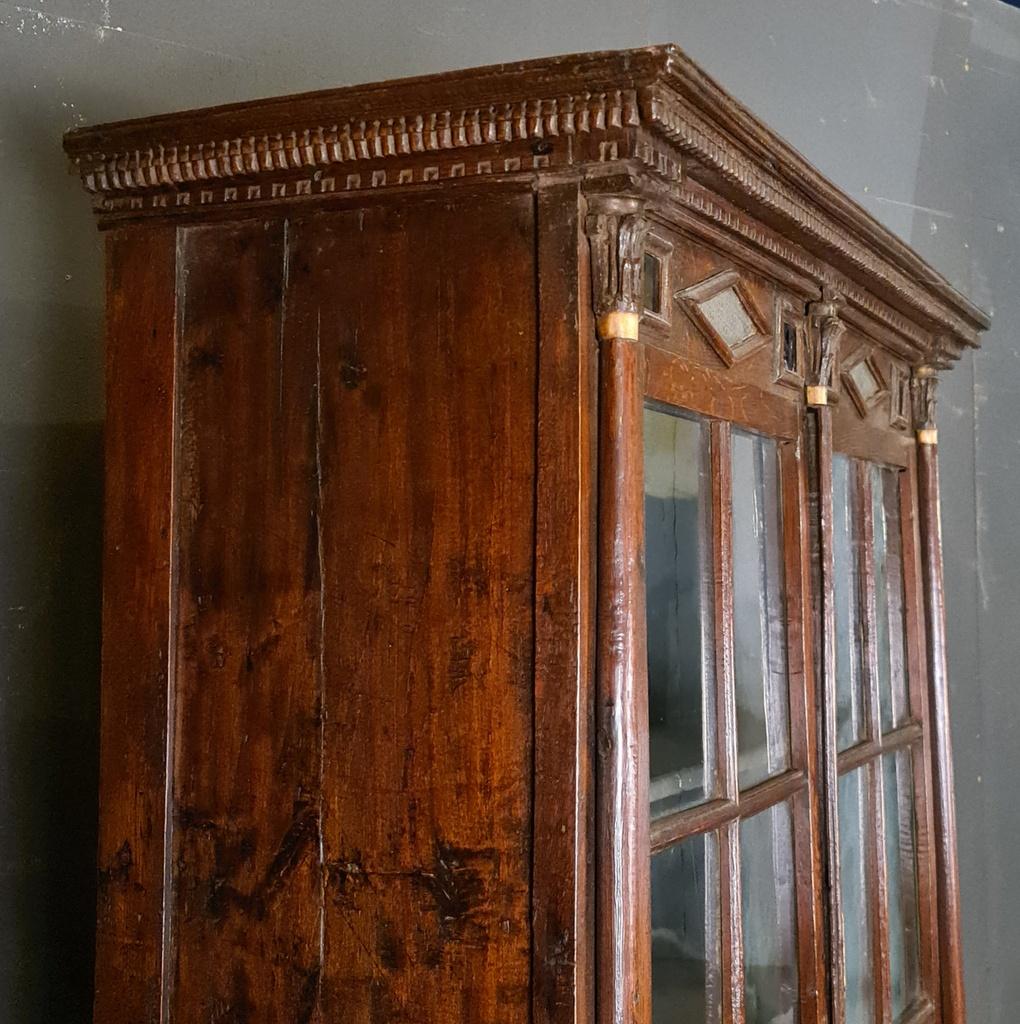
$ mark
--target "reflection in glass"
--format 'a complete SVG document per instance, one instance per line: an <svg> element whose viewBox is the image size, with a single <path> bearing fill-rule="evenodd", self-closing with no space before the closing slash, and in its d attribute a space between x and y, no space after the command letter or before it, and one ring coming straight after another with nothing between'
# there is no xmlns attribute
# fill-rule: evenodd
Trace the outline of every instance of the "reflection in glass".
<svg viewBox="0 0 1020 1024"><path fill-rule="evenodd" d="M797 970L793 842L791 809L788 803L780 803L740 823L741 898L745 967L745 1004L747 1024L793 1024L798 1018L798 974Z"/></svg>
<svg viewBox="0 0 1020 1024"><path fill-rule="evenodd" d="M719 1020L719 898L717 844L714 835L692 837L652 857L651 876L652 940L652 1024L684 1024L688 1021L711 1024Z"/></svg>
<svg viewBox="0 0 1020 1024"><path fill-rule="evenodd" d="M705 692L711 692L709 602L704 588L712 573L703 569L703 559L711 557L705 541L709 491L706 440L699 422L649 408L644 417L646 582L649 712L650 798L653 817L689 806L714 795L714 747L704 739L715 735L711 702L705 700Z"/></svg>
<svg viewBox="0 0 1020 1024"><path fill-rule="evenodd" d="M917 878L914 832L914 806L910 751L901 751L882 758L885 816L884 820L888 900L889 949L893 1019L899 1021L920 993L918 903Z"/></svg>
<svg viewBox="0 0 1020 1024"><path fill-rule="evenodd" d="M838 803L840 872L840 895L842 907L845 959L846 1024L871 1024L874 1018L874 995L866 849L868 812L867 774L870 769L866 767L845 774L839 778L837 799Z"/></svg>
<svg viewBox="0 0 1020 1024"><path fill-rule="evenodd" d="M732 520L734 673L737 717L739 788L744 789L788 768L790 746L787 677L786 623L782 553L782 513L777 445L772 439L735 431L732 435Z"/></svg>
<svg viewBox="0 0 1020 1024"><path fill-rule="evenodd" d="M870 466L874 531L873 556L875 585L878 675L882 729L887 731L903 723L907 713L903 568L900 527L899 481L897 471Z"/></svg>
<svg viewBox="0 0 1020 1024"><path fill-rule="evenodd" d="M846 456L834 455L832 461L834 594L836 642L837 738L839 750L843 750L864 739L864 720L862 646L860 627L858 572L859 568L859 524L854 522L853 509L854 491L852 465Z"/></svg>

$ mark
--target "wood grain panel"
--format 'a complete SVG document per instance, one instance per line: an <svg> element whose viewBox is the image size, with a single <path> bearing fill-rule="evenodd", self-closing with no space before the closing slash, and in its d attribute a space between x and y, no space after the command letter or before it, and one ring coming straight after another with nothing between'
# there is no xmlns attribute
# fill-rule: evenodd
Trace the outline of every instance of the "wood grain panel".
<svg viewBox="0 0 1020 1024"><path fill-rule="evenodd" d="M282 220L190 229L182 240L180 296L180 609L174 780L174 917L170 952L175 966L172 1021L310 1021L315 1013L320 975L321 880L319 830L319 652L321 623L316 462L317 418L315 349L308 324L289 315L285 293L289 271L288 228Z"/></svg>
<svg viewBox="0 0 1020 1024"><path fill-rule="evenodd" d="M160 228L112 233L107 239L107 313L106 317L107 387L100 779L95 1024L149 1024L160 1019L166 740L172 610L171 606L174 349L175 230Z"/></svg>
<svg viewBox="0 0 1020 1024"><path fill-rule="evenodd" d="M319 295L318 332L321 390L321 469L325 607L324 848L327 867L323 1017L349 1024L500 1024L530 1019L530 912L536 368L533 201L530 194L504 195L330 215L295 232L295 268L308 261L307 291Z"/></svg>
<svg viewBox="0 0 1020 1024"><path fill-rule="evenodd" d="M593 877L588 862L593 846L593 760L590 751L594 705L593 679L595 421L595 342L579 273L588 247L579 236L578 191L575 183L544 189L537 198L539 310L538 452L535 611L535 752L533 878L533 1018L536 1024L587 1024L593 1011L594 941Z"/></svg>

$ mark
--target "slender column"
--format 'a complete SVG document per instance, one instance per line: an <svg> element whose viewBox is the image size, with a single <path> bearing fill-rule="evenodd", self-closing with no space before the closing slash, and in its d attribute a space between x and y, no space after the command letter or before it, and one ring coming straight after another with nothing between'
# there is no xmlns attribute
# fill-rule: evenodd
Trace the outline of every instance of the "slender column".
<svg viewBox="0 0 1020 1024"><path fill-rule="evenodd" d="M937 450L937 432L935 419L937 378L934 368L922 365L916 369L911 382L914 420L918 449L918 479L921 545L930 695L932 714L932 744L934 775L938 923L942 1017L944 1024L965 1024L966 1018L960 933L960 907L952 749L948 704L948 678L945 643L945 615Z"/></svg>
<svg viewBox="0 0 1020 1024"><path fill-rule="evenodd" d="M650 1020L650 853L648 823L647 683L643 541L643 358L638 344L643 246L647 226L641 201L632 197L599 195L590 197L586 225L591 251L593 302L600 344L597 704L597 825L598 1024L647 1024Z"/></svg>
<svg viewBox="0 0 1020 1024"><path fill-rule="evenodd" d="M816 704L818 711L819 758L818 777L825 782L820 791L830 795L827 800L819 797L818 813L824 828L828 872L826 880L832 1019L834 1024L845 1022L844 940L839 898L839 838L835 802L837 775L835 604L833 574L832 421L829 403L839 345L846 328L839 315L843 298L825 289L821 300L809 305L809 366L805 398L811 412L807 427L810 477L814 600L818 603L815 677L820 691Z"/></svg>

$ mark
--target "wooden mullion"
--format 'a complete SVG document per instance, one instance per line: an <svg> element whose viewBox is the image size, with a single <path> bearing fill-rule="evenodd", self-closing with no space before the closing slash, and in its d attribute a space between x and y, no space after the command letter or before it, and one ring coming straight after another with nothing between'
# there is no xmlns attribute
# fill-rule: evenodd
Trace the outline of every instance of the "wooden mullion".
<svg viewBox="0 0 1020 1024"><path fill-rule="evenodd" d="M712 420L710 427L710 457L712 488L711 513L711 535L715 656L715 682L717 702L717 758L718 788L727 801L735 804L739 799L737 739L733 655L732 475L730 423ZM722 1024L744 1024L744 975L739 850L739 821L732 820L720 829L721 952L720 965L724 997L722 1003Z"/></svg>
<svg viewBox="0 0 1020 1024"><path fill-rule="evenodd" d="M740 821L734 819L720 830L721 929L720 968L723 992L722 1007L722 1024L745 1024L744 992L744 956L741 903L740 856Z"/></svg>
<svg viewBox="0 0 1020 1024"><path fill-rule="evenodd" d="M870 464L855 460L854 475L853 520L859 529L858 579L861 590L859 604L862 625L865 710L868 734L878 752L868 773L870 835L864 837L868 852L869 895L871 902L872 972L875 995L876 1020L881 1024L891 1024L891 979L889 961L887 886L884 837L884 809L881 746L881 712L878 671L876 582L874 570L874 523Z"/></svg>
<svg viewBox="0 0 1020 1024"><path fill-rule="evenodd" d="M889 945L887 864L885 854L884 787L883 759L879 757L871 763L869 784L870 796L870 820L872 824L872 833L868 856L874 860L869 870L871 874L869 891L872 899L873 971L876 1000L876 1019L883 1024L892 1024L892 993Z"/></svg>
<svg viewBox="0 0 1020 1024"><path fill-rule="evenodd" d="M838 775L842 775L862 766L885 753L890 753L910 746L921 741L924 735L922 725L917 722L909 722L888 733L879 741L867 740L839 753L837 760Z"/></svg>
<svg viewBox="0 0 1020 1024"><path fill-rule="evenodd" d="M809 466L812 503L811 546L818 563L815 568L818 635L816 642L818 677L817 684L820 696L817 719L819 724L819 762L818 773L826 858L825 889L828 893L828 950L830 1007L832 1024L845 1024L845 955L839 884L839 841L837 804L836 636L833 538L832 447L832 410L828 405L814 408L807 424Z"/></svg>
<svg viewBox="0 0 1020 1024"><path fill-rule="evenodd" d="M931 703L931 733L937 869L939 965L942 1016L945 1024L966 1024L961 938L959 875L957 855L955 799L953 785L952 745L948 704L948 672L945 648L945 619L937 445L932 443L918 443L918 504L926 629L929 696Z"/></svg>
<svg viewBox="0 0 1020 1024"><path fill-rule="evenodd" d="M924 638L925 629L919 553L918 499L915 457L909 469L899 475L901 545L902 549L907 657L907 691L911 716L919 721L922 730L921 749L912 758L914 786L915 850L917 870L921 988L934 1002L935 1021L942 1021L941 1006L937 998L939 982L939 956L936 867L935 860L931 723L927 686L927 665Z"/></svg>
<svg viewBox="0 0 1020 1024"><path fill-rule="evenodd" d="M818 780L818 754L812 624L810 609L810 559L805 555L809 539L806 460L802 456L805 438L779 446L782 494L788 629L787 636L792 766L807 773L807 792L793 801L798 952L801 1020L806 1023L828 1024L828 1002L825 996L825 971L821 810Z"/></svg>
<svg viewBox="0 0 1020 1024"><path fill-rule="evenodd" d="M711 831L740 816L740 805L736 802L723 799L718 799L680 811L652 822L650 828L650 844L652 854L658 853L691 837Z"/></svg>
<svg viewBox="0 0 1020 1024"><path fill-rule="evenodd" d="M720 742L717 752L718 789L727 800L736 801L739 795L737 736L733 652L733 604L731 428L728 422L712 421L710 425L710 458L712 483L711 530L715 663L714 679L717 699L717 732Z"/></svg>

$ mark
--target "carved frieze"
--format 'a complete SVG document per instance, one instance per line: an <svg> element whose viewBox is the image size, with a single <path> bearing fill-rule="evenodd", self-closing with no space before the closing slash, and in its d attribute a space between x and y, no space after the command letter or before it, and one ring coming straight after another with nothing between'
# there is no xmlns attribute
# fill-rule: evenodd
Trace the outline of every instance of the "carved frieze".
<svg viewBox="0 0 1020 1024"><path fill-rule="evenodd" d="M637 189L702 217L818 283L836 287L850 305L897 335L890 351L906 361L942 365L975 343L986 318L749 113L729 97L674 46L580 55L370 86L347 88L69 132L64 145L104 219L193 215L197 208L308 200L335 193L436 185L452 179L571 171L581 178L597 177L609 163L627 162Z"/></svg>

